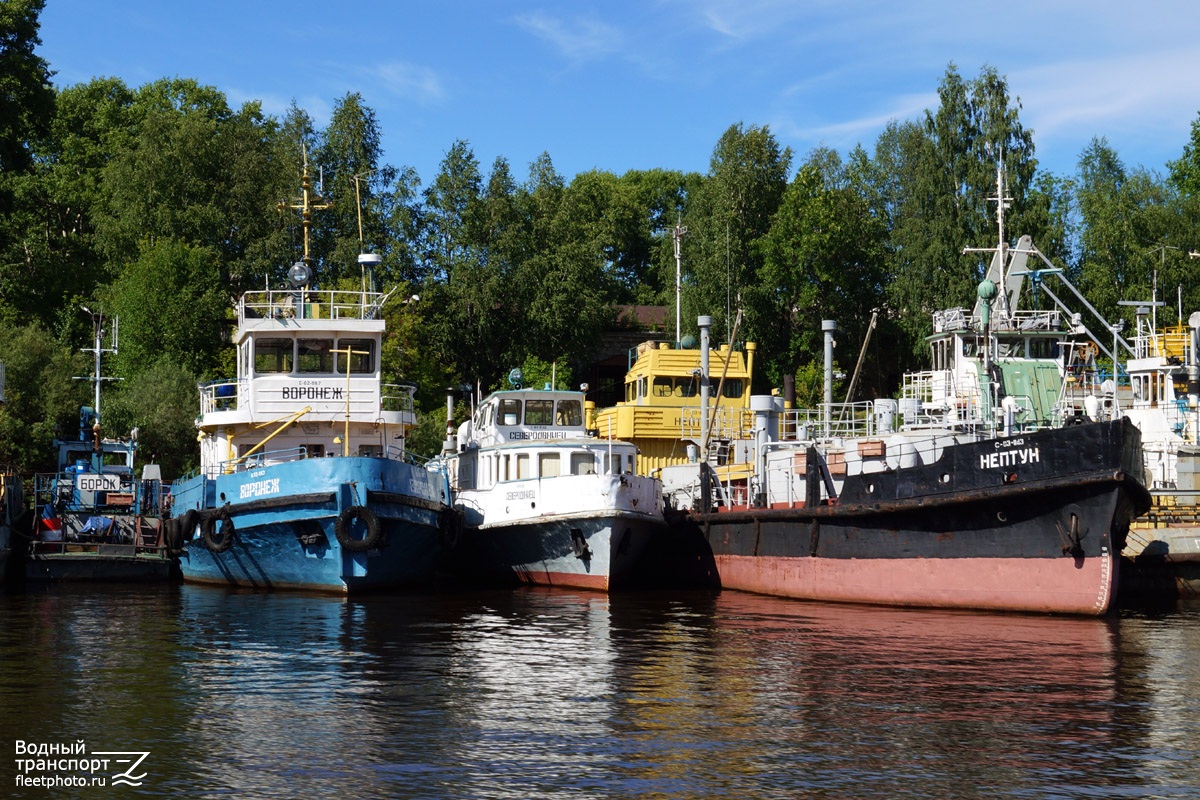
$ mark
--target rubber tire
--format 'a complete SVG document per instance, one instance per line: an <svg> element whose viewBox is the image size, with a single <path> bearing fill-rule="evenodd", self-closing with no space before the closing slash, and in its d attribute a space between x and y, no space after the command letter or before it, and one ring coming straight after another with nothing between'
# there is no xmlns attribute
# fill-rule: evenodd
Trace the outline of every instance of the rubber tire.
<svg viewBox="0 0 1200 800"><path fill-rule="evenodd" d="M350 552L363 552L376 548L381 542L381 530L378 518L374 511L369 508L361 506L352 506L345 509L339 516L335 525L335 535L342 548ZM350 524L355 519L361 520L368 530L365 537L361 539L355 539L350 534Z"/></svg>
<svg viewBox="0 0 1200 800"><path fill-rule="evenodd" d="M173 518L168 518L161 521L163 543L169 555L176 556L183 554L184 549L181 520Z"/></svg>
<svg viewBox="0 0 1200 800"><path fill-rule="evenodd" d="M204 522L202 535L206 547L215 554L223 553L231 547L234 540L235 528L227 508L223 507L207 517ZM217 533L217 522L221 522L221 532Z"/></svg>
<svg viewBox="0 0 1200 800"><path fill-rule="evenodd" d="M200 517L199 511L193 509L188 509L182 516L178 518L179 522L181 538L184 543L190 541L194 538Z"/></svg>

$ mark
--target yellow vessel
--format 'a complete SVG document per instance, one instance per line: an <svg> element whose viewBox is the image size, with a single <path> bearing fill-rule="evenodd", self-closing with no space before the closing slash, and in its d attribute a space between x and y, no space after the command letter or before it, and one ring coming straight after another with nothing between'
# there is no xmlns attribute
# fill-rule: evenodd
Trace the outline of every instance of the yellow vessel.
<svg viewBox="0 0 1200 800"><path fill-rule="evenodd" d="M750 409L751 381L756 344L747 342L741 351L724 344L709 351L709 410L710 427L707 444L703 441L700 380L702 356L701 349L677 349L669 342L644 342L636 348L636 359L625 377L625 400L612 407L595 411L592 427L602 437L632 442L638 447L637 474L652 476L664 467L696 461L703 449L724 480L748 477L753 467L753 458L740 458L729 450L733 443L752 440L753 414Z"/></svg>

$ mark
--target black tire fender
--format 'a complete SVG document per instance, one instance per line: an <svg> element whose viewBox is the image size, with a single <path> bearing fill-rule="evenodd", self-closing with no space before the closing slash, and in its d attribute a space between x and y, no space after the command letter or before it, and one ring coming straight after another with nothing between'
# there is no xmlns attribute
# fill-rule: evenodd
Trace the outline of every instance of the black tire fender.
<svg viewBox="0 0 1200 800"><path fill-rule="evenodd" d="M198 511L194 509L188 509L182 516L178 518L180 531L183 542L189 541L194 538L196 531L197 525L200 520L200 515Z"/></svg>
<svg viewBox="0 0 1200 800"><path fill-rule="evenodd" d="M204 521L202 534L205 545L211 552L219 554L228 550L233 544L235 533L235 528L227 508L222 507L214 513L207 516ZM218 534L217 527L217 522L221 522L221 529Z"/></svg>
<svg viewBox="0 0 1200 800"><path fill-rule="evenodd" d="M381 530L378 517L374 511L369 508L361 506L350 506L341 512L335 524L335 534L340 545L346 550L352 552L364 552L379 546L381 538ZM360 539L354 538L351 534L350 529L352 522L357 519L366 527L366 535Z"/></svg>
<svg viewBox="0 0 1200 800"><path fill-rule="evenodd" d="M161 525L162 541L167 551L170 555L175 556L182 554L184 550L184 546L181 523L180 519L169 518L162 520Z"/></svg>

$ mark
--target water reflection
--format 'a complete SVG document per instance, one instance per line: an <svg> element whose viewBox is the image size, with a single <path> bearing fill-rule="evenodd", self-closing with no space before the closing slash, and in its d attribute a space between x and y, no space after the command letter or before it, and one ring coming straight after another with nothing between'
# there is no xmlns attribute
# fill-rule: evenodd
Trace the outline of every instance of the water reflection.
<svg viewBox="0 0 1200 800"><path fill-rule="evenodd" d="M187 587L123 592L66 589L0 598L0 704L6 741L87 741L93 749L150 749L144 794L166 796L506 798L1045 797L1185 797L1200 785L1191 757L1199 729L1200 613L1069 619L829 606L731 593L601 595L545 590L339 598Z"/></svg>

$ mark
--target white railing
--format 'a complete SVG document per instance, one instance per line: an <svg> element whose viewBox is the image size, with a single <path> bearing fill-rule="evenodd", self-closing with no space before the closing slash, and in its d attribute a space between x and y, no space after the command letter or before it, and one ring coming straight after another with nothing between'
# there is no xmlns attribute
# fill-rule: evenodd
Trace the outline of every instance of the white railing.
<svg viewBox="0 0 1200 800"><path fill-rule="evenodd" d="M211 382L200 386L200 396L201 414L206 415L212 412L234 410L238 408L240 395L244 392L245 381L225 379Z"/></svg>
<svg viewBox="0 0 1200 800"><path fill-rule="evenodd" d="M376 319L387 295L378 292L333 290L289 290L252 291L244 294L239 303L239 325L247 319L263 318L287 319Z"/></svg>
<svg viewBox="0 0 1200 800"><path fill-rule="evenodd" d="M878 423L874 413L873 404L869 401L853 403L831 403L827 430L824 409L791 409L784 411L781 417L779 435L781 441L802 441L833 437L871 437L877 434Z"/></svg>
<svg viewBox="0 0 1200 800"><path fill-rule="evenodd" d="M248 381L224 379L211 382L200 386L200 408L202 416L219 411L237 410L240 405L240 398L246 394L248 389ZM397 384L381 384L380 411L414 413L414 397L417 387L409 382Z"/></svg>
<svg viewBox="0 0 1200 800"><path fill-rule="evenodd" d="M381 411L390 412L405 412L412 413L414 409L414 396L417 389L416 385L411 383L389 384L381 384Z"/></svg>

